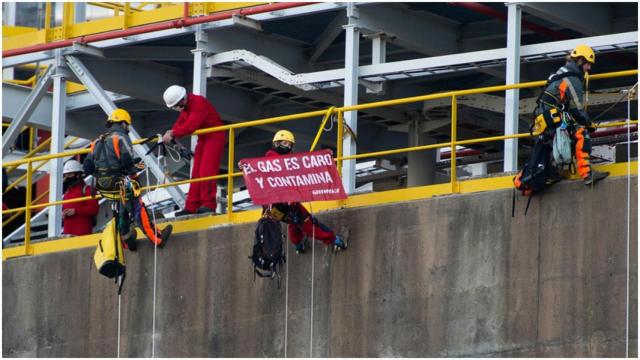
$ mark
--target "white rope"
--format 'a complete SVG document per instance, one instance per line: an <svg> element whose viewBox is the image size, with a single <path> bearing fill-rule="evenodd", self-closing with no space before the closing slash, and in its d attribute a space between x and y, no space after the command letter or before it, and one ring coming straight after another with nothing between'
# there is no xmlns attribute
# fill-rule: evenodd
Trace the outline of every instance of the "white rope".
<svg viewBox="0 0 640 360"><path fill-rule="evenodd" d="M627 142L627 207L626 256L626 296L625 300L626 306L625 343L625 357L629 357L629 284L630 270L629 266L630 262L630 211L631 185L631 166L630 162L631 156L631 151L630 126L628 123L627 128L627 133L628 137ZM630 104L631 96L638 83L637 83L628 91L627 102L627 121L631 120L630 113L631 109Z"/></svg>
<svg viewBox="0 0 640 360"><path fill-rule="evenodd" d="M289 267L289 240L290 242L288 230L287 233L285 248L285 258L286 256L285 267L286 276L285 283L285 326L284 347L284 357L287 358L287 352L288 330L288 289Z"/></svg>
<svg viewBox="0 0 640 360"><path fill-rule="evenodd" d="M315 223L313 222L314 218L311 202L309 202L310 213L312 225L312 262L311 267L312 265L311 274L311 307L310 312L311 310L310 323L310 350L309 357L313 357L313 331L314 309L314 271L315 265L314 267L315 259Z"/></svg>
<svg viewBox="0 0 640 360"><path fill-rule="evenodd" d="M156 313L157 291L157 244L158 243L154 242L154 260L153 283L153 292L152 315L152 353L151 357L155 358L156 321ZM157 232L157 225L155 214L155 209L152 209L153 229L156 237L160 236ZM150 188L149 174L148 167L145 165L147 188ZM158 148L157 162L158 160L158 167L160 167L160 145ZM152 203L151 196L151 192L147 192L147 198L151 204ZM159 186L161 182L161 178L157 178L157 186ZM166 165L166 158L163 157L165 160L163 165ZM161 140L160 134L159 137L160 142ZM164 170L163 172L163 178L164 176ZM144 203L141 205L144 206Z"/></svg>
<svg viewBox="0 0 640 360"><path fill-rule="evenodd" d="M119 292L118 297L118 313L117 332L117 358L120 358L120 346L121 326L121 295Z"/></svg>

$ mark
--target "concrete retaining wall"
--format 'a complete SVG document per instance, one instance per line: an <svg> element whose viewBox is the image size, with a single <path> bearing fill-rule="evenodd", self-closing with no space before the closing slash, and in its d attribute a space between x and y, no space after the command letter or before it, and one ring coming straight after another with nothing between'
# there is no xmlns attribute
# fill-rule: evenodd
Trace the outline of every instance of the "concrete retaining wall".
<svg viewBox="0 0 640 360"><path fill-rule="evenodd" d="M137 253L127 253L128 275L121 300L121 356L144 357L389 357L490 356L513 357L616 357L625 356L626 232L626 178L607 179L592 190L577 182L556 184L549 192L533 199L527 217L523 215L526 199L518 196L515 218L511 218L511 190L442 197L413 202L331 212L319 217L334 229L348 223L353 231L349 250L336 255L317 242L314 253L296 255L288 245L289 259L280 290L274 281L254 279L248 258L254 225L220 227L197 233L175 235L157 257L155 348L152 353L154 253L149 241L142 242ZM118 299L114 283L97 274L92 262L93 248L3 261L3 357L113 357L117 355ZM631 200L631 255L630 356L637 356L637 178L633 178Z"/></svg>

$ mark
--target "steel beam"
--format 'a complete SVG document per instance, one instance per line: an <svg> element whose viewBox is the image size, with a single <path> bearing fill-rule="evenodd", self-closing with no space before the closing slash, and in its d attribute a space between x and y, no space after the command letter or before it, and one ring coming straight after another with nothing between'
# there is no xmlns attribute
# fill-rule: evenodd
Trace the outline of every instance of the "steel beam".
<svg viewBox="0 0 640 360"><path fill-rule="evenodd" d="M402 73L412 73L398 78L408 78L410 74L416 77L450 73L458 71L474 70L484 67L490 67L505 64L507 48L494 49L400 61L381 64L359 66L358 73L360 77L373 81L380 81L385 79L380 76ZM637 48L638 39L638 33L634 31L623 33L528 45L520 46L520 54L523 62L547 61L554 58L562 58L572 50L578 44L587 43L593 48L611 49L611 45L624 45L630 48ZM340 81L344 79L345 68L308 73L296 74L293 85L308 84L316 84Z"/></svg>
<svg viewBox="0 0 640 360"><path fill-rule="evenodd" d="M96 99L99 105L108 116L116 107L104 90L80 60L72 56L66 56L66 60L71 69L81 82L86 86L89 91ZM154 154L145 155L149 148L145 145L134 145L134 150L157 179L162 179L162 182L171 182L172 180L169 176L165 175L158 163L157 159ZM184 207L185 196L178 187L167 188L173 199L181 208ZM133 142L141 138L133 126L129 126L129 136Z"/></svg>
<svg viewBox="0 0 640 360"><path fill-rule="evenodd" d="M392 3L384 3L376 6L359 8L358 24L362 32L384 33L393 39L393 43L412 50L428 55L438 55L457 52L458 31L453 24L447 23L438 18L406 9L403 9ZM424 36L427 34L437 34L437 36Z"/></svg>
<svg viewBox="0 0 640 360"><path fill-rule="evenodd" d="M78 115L71 113L67 113L66 118L66 131L68 135L76 136L84 138L95 138L100 132L104 130L102 123L104 116L98 116L93 113ZM25 87L6 83L2 83L2 116L6 119L13 119L17 113L24 100L29 94L31 90ZM26 125L46 130L50 130L51 126L52 94L46 92L29 118ZM83 94L74 95L67 98L67 112L70 112L70 99L74 99L75 96L80 96L84 98ZM95 100L92 100L92 105L96 104Z"/></svg>
<svg viewBox="0 0 640 360"><path fill-rule="evenodd" d="M313 44L314 46L313 52L310 57L310 62L315 63L317 60L327 49L335 40L339 36L343 30L343 25L347 24L347 19L346 15L344 11L340 11L318 37L315 39Z"/></svg>
<svg viewBox="0 0 640 360"><path fill-rule="evenodd" d="M507 38L507 55L506 78L506 84L509 85L519 83L520 79L520 67L521 15L521 9L519 5L515 3L508 3ZM514 89L505 91L505 118L504 131L505 135L512 135L518 133L519 107L519 89ZM518 139L506 139L504 142L504 159L503 168L505 172L515 171L518 167Z"/></svg>
<svg viewBox="0 0 640 360"><path fill-rule="evenodd" d="M546 20L586 35L598 35L605 34L610 32L613 15L612 5L607 3L590 3L586 2L574 3L552 2L524 2L520 4L524 7L526 12Z"/></svg>
<svg viewBox="0 0 640 360"><path fill-rule="evenodd" d="M193 93L207 98L207 68L208 70L207 57L210 54L205 50L208 43L208 34L202 30L202 25L196 29L195 35L196 45L196 49L192 50L193 58ZM194 155L198 139L198 135L190 135L190 148ZM221 213L223 208L221 203L216 201L217 207L216 212ZM189 168L189 173L192 174L193 170L194 162L192 158ZM216 191L220 191L219 187Z"/></svg>
<svg viewBox="0 0 640 360"><path fill-rule="evenodd" d="M164 104L162 100L162 94L167 87L174 84L181 84L185 83L182 71L172 67L150 62L117 62L94 58L82 59L84 65L101 86L101 88L120 94L127 95L137 99L146 101L157 104Z"/></svg>
<svg viewBox="0 0 640 360"><path fill-rule="evenodd" d="M66 98L66 79L63 73L57 71L65 65L61 55L58 55L56 62L56 73L52 75L53 81L52 120L51 139L51 153L60 153L64 151L64 144L66 125L66 108L65 104ZM61 201L63 194L62 181L63 159L61 158L50 159L49 186L49 202ZM48 237L53 237L60 236L62 228L62 205L48 206Z"/></svg>
<svg viewBox="0 0 640 360"><path fill-rule="evenodd" d="M52 80L51 74L53 70L50 66L44 75L40 80L36 86L25 100L13 119L10 126L7 129L2 136L2 153L5 154L9 152L11 146L12 146L19 135L24 125L26 125L29 119L37 107L40 101L45 94Z"/></svg>
<svg viewBox="0 0 640 360"><path fill-rule="evenodd" d="M345 55L344 90L344 106L351 106L358 104L358 80L359 48L360 32L357 26L358 17L357 10L353 3L348 3L347 12L349 19L349 24L344 27L346 32ZM356 186L356 179L355 160L349 160L342 163L342 179L345 190L348 194L352 194L355 190ZM346 135L343 139L343 156L351 156L357 153L356 143L354 137L350 135ZM346 125L350 127L354 134L358 134L357 126L358 122L357 111L351 111L344 114L344 120Z"/></svg>

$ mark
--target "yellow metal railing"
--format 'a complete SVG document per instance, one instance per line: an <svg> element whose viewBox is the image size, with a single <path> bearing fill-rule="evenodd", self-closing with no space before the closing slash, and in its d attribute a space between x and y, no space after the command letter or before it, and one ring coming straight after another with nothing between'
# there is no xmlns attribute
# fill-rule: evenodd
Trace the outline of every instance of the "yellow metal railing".
<svg viewBox="0 0 640 360"><path fill-rule="evenodd" d="M446 92L356 105L301 113L239 123L198 130L193 135L204 134L223 131L228 131L229 152L228 159L228 170L227 174L198 178L151 186L142 188L148 190L210 180L227 179L227 215L229 223L234 221L233 203L233 177L242 176L242 172L234 172L235 130L241 128L299 120L323 116L318 133L312 145L312 150L317 145L325 125L329 118L335 114L337 118L337 154L336 161L338 169L341 173L343 161L386 155L447 147L451 147L451 158L450 185L451 193L457 193L459 188L456 171L456 146L518 138L525 138L533 135L527 133L463 140L457 140L457 100L460 96L543 86L546 81L536 81L509 85L504 85L473 89ZM344 127L343 120L345 112L362 110L450 97L452 106L451 117L451 141L434 144L345 156L343 156L343 150L342 141L344 137ZM13 167L28 163L27 174L27 187L29 190L31 183L32 163L38 161L46 161L51 159L87 153L90 149L80 149L57 154L51 154L3 163L2 167ZM57 201L43 204L32 205L29 192L25 207L1 211L3 215L22 211L26 211L28 219L32 209L84 201L91 197L84 197L68 200ZM617 77L634 76L638 75L638 69L593 75L589 79L594 80ZM607 127L637 124L638 120L628 121L607 124L600 127ZM28 255L30 250L29 239L30 232L25 229L25 242L23 254ZM146 140L142 139L133 143L138 144ZM29 224L27 219L27 228Z"/></svg>
<svg viewBox="0 0 640 360"><path fill-rule="evenodd" d="M56 3L63 4L63 14L61 26L51 27L53 13L51 3L47 1L45 8L44 28L40 31L36 28L21 28L15 31L2 31L10 36L3 37L2 50L10 50L30 46L44 44L51 42L134 27L166 21L179 19L185 17L184 3L158 3L158 7L151 9L144 9L144 7L153 3L142 3L135 7L128 2L119 3L107 2L88 2L87 5L113 10L113 16L74 24L74 2ZM258 5L265 4L265 2L200 2L198 3L189 3L188 16L197 16ZM2 28L12 29L6 26Z"/></svg>

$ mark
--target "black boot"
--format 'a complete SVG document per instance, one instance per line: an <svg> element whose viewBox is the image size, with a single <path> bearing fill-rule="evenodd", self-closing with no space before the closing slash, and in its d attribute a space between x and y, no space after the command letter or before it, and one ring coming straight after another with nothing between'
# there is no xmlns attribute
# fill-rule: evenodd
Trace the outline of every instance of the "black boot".
<svg viewBox="0 0 640 360"><path fill-rule="evenodd" d="M160 244L157 246L160 248L164 248L172 232L172 225L170 224L163 229L160 235L161 240L162 240Z"/></svg>
<svg viewBox="0 0 640 360"><path fill-rule="evenodd" d="M610 173L608 172L591 171L589 175L584 180L584 184L587 185L595 184L597 182L607 177Z"/></svg>

